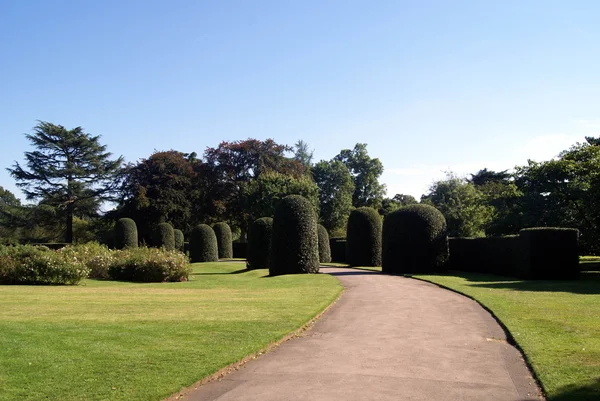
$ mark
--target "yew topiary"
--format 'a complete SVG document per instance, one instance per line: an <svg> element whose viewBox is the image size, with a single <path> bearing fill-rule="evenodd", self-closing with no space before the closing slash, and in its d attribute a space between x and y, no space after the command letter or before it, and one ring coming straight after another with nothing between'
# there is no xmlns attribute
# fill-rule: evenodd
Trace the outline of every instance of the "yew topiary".
<svg viewBox="0 0 600 401"><path fill-rule="evenodd" d="M446 221L442 213L432 206L421 204L417 204L404 207L387 215L383 225L383 258L382 271L386 273L397 274L431 273L442 268L448 258L448 242Z"/></svg>
<svg viewBox="0 0 600 401"><path fill-rule="evenodd" d="M271 247L273 223L273 219L269 217L264 217L256 220L250 225L248 235L247 264L247 268L250 269L269 268L269 264L271 251Z"/></svg>
<svg viewBox="0 0 600 401"><path fill-rule="evenodd" d="M330 263L332 259L331 256L331 252L329 239L329 235L325 227L319 224L317 228L318 228L318 239L319 259L320 263Z"/></svg>
<svg viewBox="0 0 600 401"><path fill-rule="evenodd" d="M163 248L167 250L175 250L175 241L174 230L171 224L167 223L161 223L156 226L154 233L154 243L155 247L159 248Z"/></svg>
<svg viewBox="0 0 600 401"><path fill-rule="evenodd" d="M307 199L299 195L289 195L281 200L276 208L273 222L271 260L269 270L271 275L306 273L319 273L319 259L317 225L317 218L313 207Z"/></svg>
<svg viewBox="0 0 600 401"><path fill-rule="evenodd" d="M182 231L178 229L174 229L174 239L175 249L179 251L183 252L185 244L184 235Z"/></svg>
<svg viewBox="0 0 600 401"><path fill-rule="evenodd" d="M375 209L367 207L361 207L352 211L349 217L347 227L347 254L346 260L349 265L354 266L381 266L382 234L382 226L381 217Z"/></svg>
<svg viewBox="0 0 600 401"><path fill-rule="evenodd" d="M213 262L218 261L218 250L217 239L214 230L209 226L205 224L200 224L193 229L190 236L190 258L192 263L201 262Z"/></svg>
<svg viewBox="0 0 600 401"><path fill-rule="evenodd" d="M137 226L134 220L130 218L122 218L117 220L114 231L115 235L115 246L117 249L134 248L138 248L138 235Z"/></svg>
<svg viewBox="0 0 600 401"><path fill-rule="evenodd" d="M218 251L218 257L221 259L233 258L232 233L228 223L220 222L213 225L213 229L215 233L217 239Z"/></svg>

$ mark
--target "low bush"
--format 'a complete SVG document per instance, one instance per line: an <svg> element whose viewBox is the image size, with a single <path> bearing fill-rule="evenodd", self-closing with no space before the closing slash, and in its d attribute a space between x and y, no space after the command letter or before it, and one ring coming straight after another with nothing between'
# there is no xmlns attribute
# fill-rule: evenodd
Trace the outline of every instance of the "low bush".
<svg viewBox="0 0 600 401"><path fill-rule="evenodd" d="M187 281L191 270L187 257L180 252L174 250L170 251L160 249L141 247L142 248L115 251L114 258L108 270L109 277L114 280L141 282L172 282Z"/></svg>
<svg viewBox="0 0 600 401"><path fill-rule="evenodd" d="M76 285L88 276L89 270L76 256L69 248L53 251L43 247L36 247L27 245L17 246L0 246L0 284L30 284L53 285Z"/></svg>
<svg viewBox="0 0 600 401"><path fill-rule="evenodd" d="M171 224L167 223L161 223L156 226L154 233L153 245L158 248L163 248L168 251L175 250L175 243L174 230Z"/></svg>
<svg viewBox="0 0 600 401"><path fill-rule="evenodd" d="M247 269L269 268L269 264L271 249L272 232L273 224L273 219L269 217L264 217L256 220L250 225L248 235L247 265Z"/></svg>
<svg viewBox="0 0 600 401"><path fill-rule="evenodd" d="M229 259L233 257L232 240L232 233L228 223L220 222L213 225L213 229L217 238L218 254L219 259Z"/></svg>
<svg viewBox="0 0 600 401"><path fill-rule="evenodd" d="M182 231L178 229L174 229L174 239L175 249L181 252L184 252L185 243L184 239L184 235Z"/></svg>
<svg viewBox="0 0 600 401"><path fill-rule="evenodd" d="M525 279L560 280L578 279L579 275L578 239L579 230L571 228L544 227L523 229L519 232L522 258L517 267L517 273L518 277Z"/></svg>
<svg viewBox="0 0 600 401"><path fill-rule="evenodd" d="M352 211L349 217L347 227L347 249L346 262L352 266L381 266L382 259L382 223L380 215L375 209L367 207L361 207Z"/></svg>
<svg viewBox="0 0 600 401"><path fill-rule="evenodd" d="M130 248L134 248L138 247L138 235L137 226L134 220L130 218L122 218L116 221L114 230L115 246L118 249Z"/></svg>
<svg viewBox="0 0 600 401"><path fill-rule="evenodd" d="M317 228L318 230L318 239L319 255L319 259L320 263L328 263L332 260L331 256L331 252L329 240L329 235L325 227L319 224Z"/></svg>
<svg viewBox="0 0 600 401"><path fill-rule="evenodd" d="M213 262L218 261L218 250L217 239L213 229L209 226L205 224L200 224L193 229L190 236L190 257L192 263L201 262Z"/></svg>

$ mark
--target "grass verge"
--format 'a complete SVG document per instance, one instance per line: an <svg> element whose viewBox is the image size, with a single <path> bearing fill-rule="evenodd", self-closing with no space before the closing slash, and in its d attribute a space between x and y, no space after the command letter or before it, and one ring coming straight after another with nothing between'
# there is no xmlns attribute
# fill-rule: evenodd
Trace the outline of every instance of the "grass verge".
<svg viewBox="0 0 600 401"><path fill-rule="evenodd" d="M417 275L413 277L435 283L472 297L494 313L497 318L503 323L521 348L541 383L549 401L584 401L600 400L600 273L582 273L582 279L574 281L521 281L496 276L468 273L457 273L453 275Z"/></svg>
<svg viewBox="0 0 600 401"><path fill-rule="evenodd" d="M59 399L66 400L160 400L242 358L259 350L305 324L335 300L343 288L336 279L328 275L294 275L267 277L268 270L246 271L242 263L221 262L194 264L194 271L189 282L148 284L87 280L84 285L69 287L15 286L0 286L0 392L0 400L28 399L33 400Z"/></svg>

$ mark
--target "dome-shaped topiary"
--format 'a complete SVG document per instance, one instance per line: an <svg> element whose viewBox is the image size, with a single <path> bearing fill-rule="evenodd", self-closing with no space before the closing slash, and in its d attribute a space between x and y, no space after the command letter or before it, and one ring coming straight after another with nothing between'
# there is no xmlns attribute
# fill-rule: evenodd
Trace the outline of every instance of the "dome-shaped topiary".
<svg viewBox="0 0 600 401"><path fill-rule="evenodd" d="M233 258L232 233L228 223L220 222L213 225L213 229L215 233L217 239L218 251L218 257L221 259Z"/></svg>
<svg viewBox="0 0 600 401"><path fill-rule="evenodd" d="M269 217L264 217L256 220L250 225L248 233L247 266L248 269L269 268L269 264L271 252L271 243L272 237L273 219Z"/></svg>
<svg viewBox="0 0 600 401"><path fill-rule="evenodd" d="M190 258L192 263L201 262L213 262L218 261L218 252L217 239L213 229L209 226L205 224L200 224L193 229L190 236Z"/></svg>
<svg viewBox="0 0 600 401"><path fill-rule="evenodd" d="M381 266L381 246L382 224L381 217L375 209L367 207L361 207L352 211L349 217L347 227L347 263L352 266Z"/></svg>
<svg viewBox="0 0 600 401"><path fill-rule="evenodd" d="M138 235L137 226L134 220L130 218L120 218L116 223L114 231L115 235L115 246L117 249L134 248L138 247Z"/></svg>
<svg viewBox="0 0 600 401"><path fill-rule="evenodd" d="M395 274L416 273L429 273L442 268L448 257L448 242L446 221L442 213L432 206L421 204L417 204L404 207L387 215L383 225L383 259L382 272Z"/></svg>
<svg viewBox="0 0 600 401"><path fill-rule="evenodd" d="M184 235L182 231L178 229L174 229L174 237L175 249L180 251L183 252L184 250L184 244L185 240L184 239Z"/></svg>
<svg viewBox="0 0 600 401"><path fill-rule="evenodd" d="M307 199L299 195L289 195L281 200L276 208L273 221L271 262L269 267L270 275L305 273L318 273L319 269L318 237L316 215L312 206Z"/></svg>
<svg viewBox="0 0 600 401"><path fill-rule="evenodd" d="M320 263L330 263L332 258L331 257L331 251L330 246L329 235L325 227L319 224L317 228L318 228L318 239L319 259Z"/></svg>
<svg viewBox="0 0 600 401"><path fill-rule="evenodd" d="M171 224L167 223L161 223L156 226L154 231L154 235L153 242L155 247L160 248L164 248L167 250L175 250L175 241L174 230Z"/></svg>

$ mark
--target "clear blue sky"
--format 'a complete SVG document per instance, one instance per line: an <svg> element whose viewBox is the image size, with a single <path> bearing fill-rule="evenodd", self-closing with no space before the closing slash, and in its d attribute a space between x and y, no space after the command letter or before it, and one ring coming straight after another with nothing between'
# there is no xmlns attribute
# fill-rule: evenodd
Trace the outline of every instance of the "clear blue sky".
<svg viewBox="0 0 600 401"><path fill-rule="evenodd" d="M464 175L483 168L506 169L527 163L527 159L546 160L588 135L600 136L600 1L581 1L455 1L248 0L244 1L120 1L0 0L0 185L20 195L6 169L31 148L24 136L40 119L71 128L82 125L91 134L100 135L110 151L132 162L147 157L155 150L203 151L225 139L268 138L290 145L302 138L315 150L315 160L329 159L358 142L367 142L369 153L383 162L389 197L401 192L419 196L448 169Z"/></svg>

